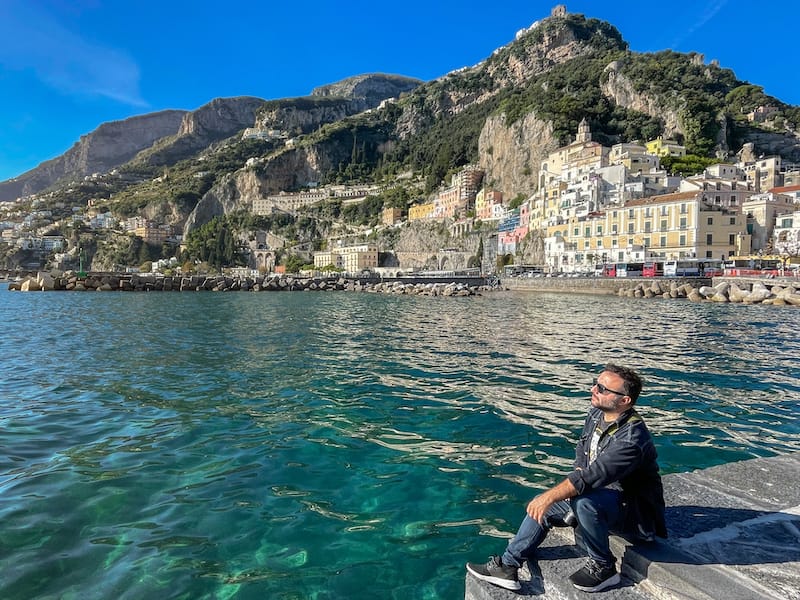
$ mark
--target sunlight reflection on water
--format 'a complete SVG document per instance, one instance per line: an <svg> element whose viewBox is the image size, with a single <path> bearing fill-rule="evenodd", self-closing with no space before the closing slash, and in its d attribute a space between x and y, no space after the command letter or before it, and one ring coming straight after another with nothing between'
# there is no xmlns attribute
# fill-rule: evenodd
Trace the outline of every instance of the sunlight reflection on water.
<svg viewBox="0 0 800 600"><path fill-rule="evenodd" d="M627 363L641 370L646 381L640 409L657 438L662 468L667 472L686 471L731 461L800 450L798 357L800 310L537 294L498 293L463 299L397 297L363 294L16 294L0 291L0 308L4 321L4 376L0 385L0 437L6 452L0 459L0 596L4 598L65 597L205 597L262 598L279 591L287 598L364 597L363 580L379 578L395 597L454 597L463 594L463 563L515 528L525 502L538 490L558 480L571 462L575 439L587 408L590 382L605 362ZM431 564L433 554L452 557L452 564Z"/></svg>

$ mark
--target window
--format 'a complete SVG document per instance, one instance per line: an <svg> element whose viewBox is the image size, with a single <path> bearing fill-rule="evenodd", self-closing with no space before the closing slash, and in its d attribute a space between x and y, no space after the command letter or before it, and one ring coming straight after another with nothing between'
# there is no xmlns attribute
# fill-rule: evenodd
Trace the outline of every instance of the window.
<svg viewBox="0 0 800 600"><path fill-rule="evenodd" d="M646 207L644 216L646 217L650 217L651 215L651 207Z"/></svg>
<svg viewBox="0 0 800 600"><path fill-rule="evenodd" d="M601 248L603 247L603 243L602 240L597 240L596 244L597 248Z"/></svg>
<svg viewBox="0 0 800 600"><path fill-rule="evenodd" d="M667 219L666 221L665 219L660 221L660 231L664 232L667 231Z"/></svg>
<svg viewBox="0 0 800 600"><path fill-rule="evenodd" d="M713 225L713 217L708 217L707 222L708 225Z"/></svg>
<svg viewBox="0 0 800 600"><path fill-rule="evenodd" d="M649 233L651 230L651 223L649 222L645 222L644 227L644 229L645 233Z"/></svg>
<svg viewBox="0 0 800 600"><path fill-rule="evenodd" d="M687 221L686 217L681 217L680 220L680 229L685 230L687 227Z"/></svg>
<svg viewBox="0 0 800 600"><path fill-rule="evenodd" d="M584 249L588 249L590 248L590 244L589 240L585 240L584 243Z"/></svg>
<svg viewBox="0 0 800 600"><path fill-rule="evenodd" d="M632 234L635 231L633 223L629 223L628 226L628 233Z"/></svg>
<svg viewBox="0 0 800 600"><path fill-rule="evenodd" d="M735 244L735 234L730 234L729 237L729 245L734 246Z"/></svg>
<svg viewBox="0 0 800 600"><path fill-rule="evenodd" d="M618 245L618 241L617 239L613 239L612 242L612 248L616 248Z"/></svg>
<svg viewBox="0 0 800 600"><path fill-rule="evenodd" d="M573 235L574 237L578 237L579 233L579 228L577 227L575 227L573 231Z"/></svg>
<svg viewBox="0 0 800 600"><path fill-rule="evenodd" d="M721 196L717 195L715 197L715 203L716 205L720 205L721 203Z"/></svg>
<svg viewBox="0 0 800 600"><path fill-rule="evenodd" d="M591 228L588 226L587 225L584 229L584 237L590 237L591 235Z"/></svg>
<svg viewBox="0 0 800 600"><path fill-rule="evenodd" d="M730 204L732 205L734 205L738 202L737 201L736 195L731 195L730 198Z"/></svg>
<svg viewBox="0 0 800 600"><path fill-rule="evenodd" d="M737 217L734 216L730 217L730 225L736 225L736 218Z"/></svg>
<svg viewBox="0 0 800 600"><path fill-rule="evenodd" d="M602 225L597 225L596 231L597 235L602 235L603 231L603 229Z"/></svg>
<svg viewBox="0 0 800 600"><path fill-rule="evenodd" d="M682 214L686 214L687 212L687 205L684 203L682 203L680 209L680 213Z"/></svg>
<svg viewBox="0 0 800 600"><path fill-rule="evenodd" d="M646 248L650 247L651 243L651 241L649 237L645 237L643 240L643 244L645 248Z"/></svg>
<svg viewBox="0 0 800 600"><path fill-rule="evenodd" d="M634 219L635 215L634 209L630 208L628 212L628 218Z"/></svg>
<svg viewBox="0 0 800 600"><path fill-rule="evenodd" d="M709 233L706 236L706 244L708 245L712 245L713 243L713 234Z"/></svg>
<svg viewBox="0 0 800 600"><path fill-rule="evenodd" d="M679 245L683 247L684 246L686 245L686 236L685 234L681 234L679 237Z"/></svg>
<svg viewBox="0 0 800 600"><path fill-rule="evenodd" d="M709 251L706 251L706 258L713 258L713 252L711 250L707 250Z"/></svg>
<svg viewBox="0 0 800 600"><path fill-rule="evenodd" d="M662 248L667 246L667 237L665 236L660 236L660 245Z"/></svg>

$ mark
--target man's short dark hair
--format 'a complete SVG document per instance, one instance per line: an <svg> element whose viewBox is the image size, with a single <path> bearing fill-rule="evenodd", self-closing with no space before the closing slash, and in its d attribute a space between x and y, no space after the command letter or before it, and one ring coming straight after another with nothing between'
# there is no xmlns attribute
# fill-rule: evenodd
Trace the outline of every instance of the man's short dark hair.
<svg viewBox="0 0 800 600"><path fill-rule="evenodd" d="M616 374L625 381L625 388L624 390L631 399L633 404L635 404L642 389L643 382L640 376L632 369L614 364L605 364L604 370Z"/></svg>

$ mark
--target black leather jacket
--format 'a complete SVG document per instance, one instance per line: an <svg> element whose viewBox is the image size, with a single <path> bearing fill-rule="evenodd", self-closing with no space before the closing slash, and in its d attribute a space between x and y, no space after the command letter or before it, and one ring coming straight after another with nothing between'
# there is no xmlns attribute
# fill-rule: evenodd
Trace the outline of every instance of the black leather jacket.
<svg viewBox="0 0 800 600"><path fill-rule="evenodd" d="M580 494L604 487L621 488L625 512L625 525L623 533L627 533L643 539L652 539L654 535L668 537L664 517L665 506L662 483L657 462L657 453L650 433L643 420L633 408L622 414L602 435L598 444L596 459L589 465L589 453L592 435L603 417L602 411L593 407L587 416L582 433L576 448L575 469L567 477Z"/></svg>

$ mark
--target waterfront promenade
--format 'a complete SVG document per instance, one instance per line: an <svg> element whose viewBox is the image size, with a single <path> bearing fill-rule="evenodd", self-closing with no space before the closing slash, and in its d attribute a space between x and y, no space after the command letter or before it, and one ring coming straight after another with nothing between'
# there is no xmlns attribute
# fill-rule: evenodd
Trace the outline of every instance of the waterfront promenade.
<svg viewBox="0 0 800 600"><path fill-rule="evenodd" d="M611 540L623 576L621 585L600 593L586 594L572 587L566 578L585 561L575 550L572 529L555 529L540 550L540 558L519 574L524 586L518 594L482 582L467 574L465 600L508 600L515 598L535 597L544 600L568 599L717 600L797 600L800 596L800 452L787 455L736 462L693 472L667 475L664 480L669 538L649 545L633 546L618 537Z"/></svg>

